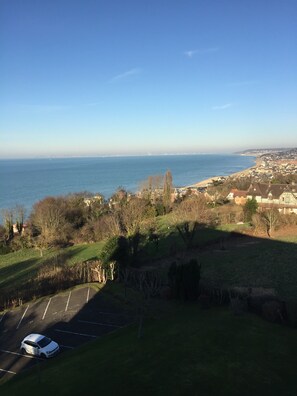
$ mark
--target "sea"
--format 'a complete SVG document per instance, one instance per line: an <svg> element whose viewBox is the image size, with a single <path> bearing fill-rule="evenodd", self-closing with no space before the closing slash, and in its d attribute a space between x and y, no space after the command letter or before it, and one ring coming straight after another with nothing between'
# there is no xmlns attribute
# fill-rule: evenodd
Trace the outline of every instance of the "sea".
<svg viewBox="0 0 297 396"><path fill-rule="evenodd" d="M141 183L151 175L164 175L168 169L172 172L174 187L181 187L193 184L208 178L216 176L226 176L245 169L254 165L255 157L230 154L199 154L195 155L167 155L99 157L57 158L27 159L0 159L0 212L6 209L12 209L17 205L24 206L28 217L34 204L45 197L66 195L70 193L87 191L95 194L100 192L107 200L120 186L132 193L137 191Z"/></svg>

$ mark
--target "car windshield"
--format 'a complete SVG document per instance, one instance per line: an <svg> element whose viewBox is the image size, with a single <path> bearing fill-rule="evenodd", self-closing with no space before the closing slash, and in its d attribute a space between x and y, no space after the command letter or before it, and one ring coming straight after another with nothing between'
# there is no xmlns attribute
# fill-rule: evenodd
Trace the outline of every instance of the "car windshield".
<svg viewBox="0 0 297 396"><path fill-rule="evenodd" d="M51 339L47 337L43 337L39 342L38 340L38 345L42 348L46 346L51 343Z"/></svg>

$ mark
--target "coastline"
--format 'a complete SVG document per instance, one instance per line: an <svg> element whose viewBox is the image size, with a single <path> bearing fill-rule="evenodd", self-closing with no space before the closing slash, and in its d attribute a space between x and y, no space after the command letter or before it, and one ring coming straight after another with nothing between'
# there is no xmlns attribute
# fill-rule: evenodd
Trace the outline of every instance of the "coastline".
<svg viewBox="0 0 297 396"><path fill-rule="evenodd" d="M254 166L244 169L238 172L233 173L227 176L215 176L201 181L181 188L184 189L191 188L195 187L194 188L200 187L198 188L203 188L207 187L211 185L213 181L215 181L219 180L223 178L224 179L235 177L238 177L242 175L248 175L250 171L257 167L257 162Z"/></svg>
<svg viewBox="0 0 297 396"><path fill-rule="evenodd" d="M196 183L182 187L182 189L193 188L205 188L211 185L213 181L217 181L217 180L230 178L234 177L238 177L241 175L247 175L250 171L258 166L258 162L259 160L257 155L245 154L237 154L239 155L246 156L250 156L254 157L255 161L254 165L250 167L226 176L216 176L208 178Z"/></svg>

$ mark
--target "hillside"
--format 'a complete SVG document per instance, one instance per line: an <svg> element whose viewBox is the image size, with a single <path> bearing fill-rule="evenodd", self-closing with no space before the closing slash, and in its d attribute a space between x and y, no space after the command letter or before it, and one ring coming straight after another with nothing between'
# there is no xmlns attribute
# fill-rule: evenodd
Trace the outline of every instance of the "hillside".
<svg viewBox="0 0 297 396"><path fill-rule="evenodd" d="M234 316L229 309L214 307L204 311L196 304L185 305L180 303L156 301L158 308L150 319L145 321L142 339L137 339L137 325L133 325L85 345L79 349L64 353L48 362L40 364L37 368L21 374L1 386L1 396L28 395L94 395L99 393L107 395L187 395L229 396L246 395L262 396L267 394L278 396L294 395L297 388L296 369L297 339L292 329L268 323L253 315Z"/></svg>

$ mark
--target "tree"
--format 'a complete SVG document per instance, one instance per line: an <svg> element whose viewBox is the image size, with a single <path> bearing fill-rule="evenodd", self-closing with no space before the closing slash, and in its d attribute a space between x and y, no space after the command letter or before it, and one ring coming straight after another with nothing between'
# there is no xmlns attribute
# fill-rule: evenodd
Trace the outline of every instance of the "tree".
<svg viewBox="0 0 297 396"><path fill-rule="evenodd" d="M38 234L43 237L38 239L42 240L42 246L53 246L59 244L64 244L68 242L71 234L71 228L66 218L66 213L65 202L63 198L47 197L34 205L30 218L32 225L36 230Z"/></svg>
<svg viewBox="0 0 297 396"><path fill-rule="evenodd" d="M172 199L173 185L173 181L171 172L168 170L165 174L164 180L163 193L163 203L165 210L167 213L171 210L172 206Z"/></svg>
<svg viewBox="0 0 297 396"><path fill-rule="evenodd" d="M129 237L139 232L142 224L146 220L155 217L155 211L153 207L144 199L134 197L124 204L118 212L120 224L121 224L123 233Z"/></svg>
<svg viewBox="0 0 297 396"><path fill-rule="evenodd" d="M25 211L26 213L24 206L20 205L16 205L15 209L14 209L16 224L17 229L19 234L21 235L23 231L23 228L25 216Z"/></svg>
<svg viewBox="0 0 297 396"><path fill-rule="evenodd" d="M190 196L180 203L172 213L171 221L176 228L180 235L187 248L191 248L193 246L194 238L198 230L202 228L206 225L210 223L211 219L209 210L207 207L207 203L203 195L198 196L194 195Z"/></svg>
<svg viewBox="0 0 297 396"><path fill-rule="evenodd" d="M119 208L129 201L130 195L123 187L118 187L117 191L111 196L109 202L109 206L115 208Z"/></svg>
<svg viewBox="0 0 297 396"><path fill-rule="evenodd" d="M115 272L117 272L119 278L123 277L122 276L122 272L129 264L129 245L127 239L122 236L117 237L113 237L108 240L101 251L100 258L104 268L109 270L111 279L114 280L115 276Z"/></svg>
<svg viewBox="0 0 297 396"><path fill-rule="evenodd" d="M155 202L157 198L157 192L162 190L164 177L162 176L164 175L151 175L153 176L148 176L148 178L140 183L140 188L139 186L141 197L146 199L150 201L151 202Z"/></svg>
<svg viewBox="0 0 297 396"><path fill-rule="evenodd" d="M199 294L199 286L201 266L195 259L193 259L186 263L176 264L174 261L171 265L168 272L169 284L174 296L179 299L192 301L197 299Z"/></svg>
<svg viewBox="0 0 297 396"><path fill-rule="evenodd" d="M91 223L93 228L94 237L96 241L99 241L106 238L112 238L110 237L120 236L122 232L121 227L119 216L120 215L117 212L113 213L104 214L95 221Z"/></svg>
<svg viewBox="0 0 297 396"><path fill-rule="evenodd" d="M247 199L247 200L243 208L244 214L244 218L246 222L251 222L252 220L252 216L256 213L258 208L258 204L255 198L251 198L253 199Z"/></svg>
<svg viewBox="0 0 297 396"><path fill-rule="evenodd" d="M12 240L14 236L13 227L13 210L9 209L7 209L2 211L2 215L4 223L5 233L5 239L6 243L8 243Z"/></svg>
<svg viewBox="0 0 297 396"><path fill-rule="evenodd" d="M269 208L262 212L261 213L261 219L263 224L264 224L268 237L271 237L272 232L273 232L279 223L280 217L278 210L274 208Z"/></svg>

